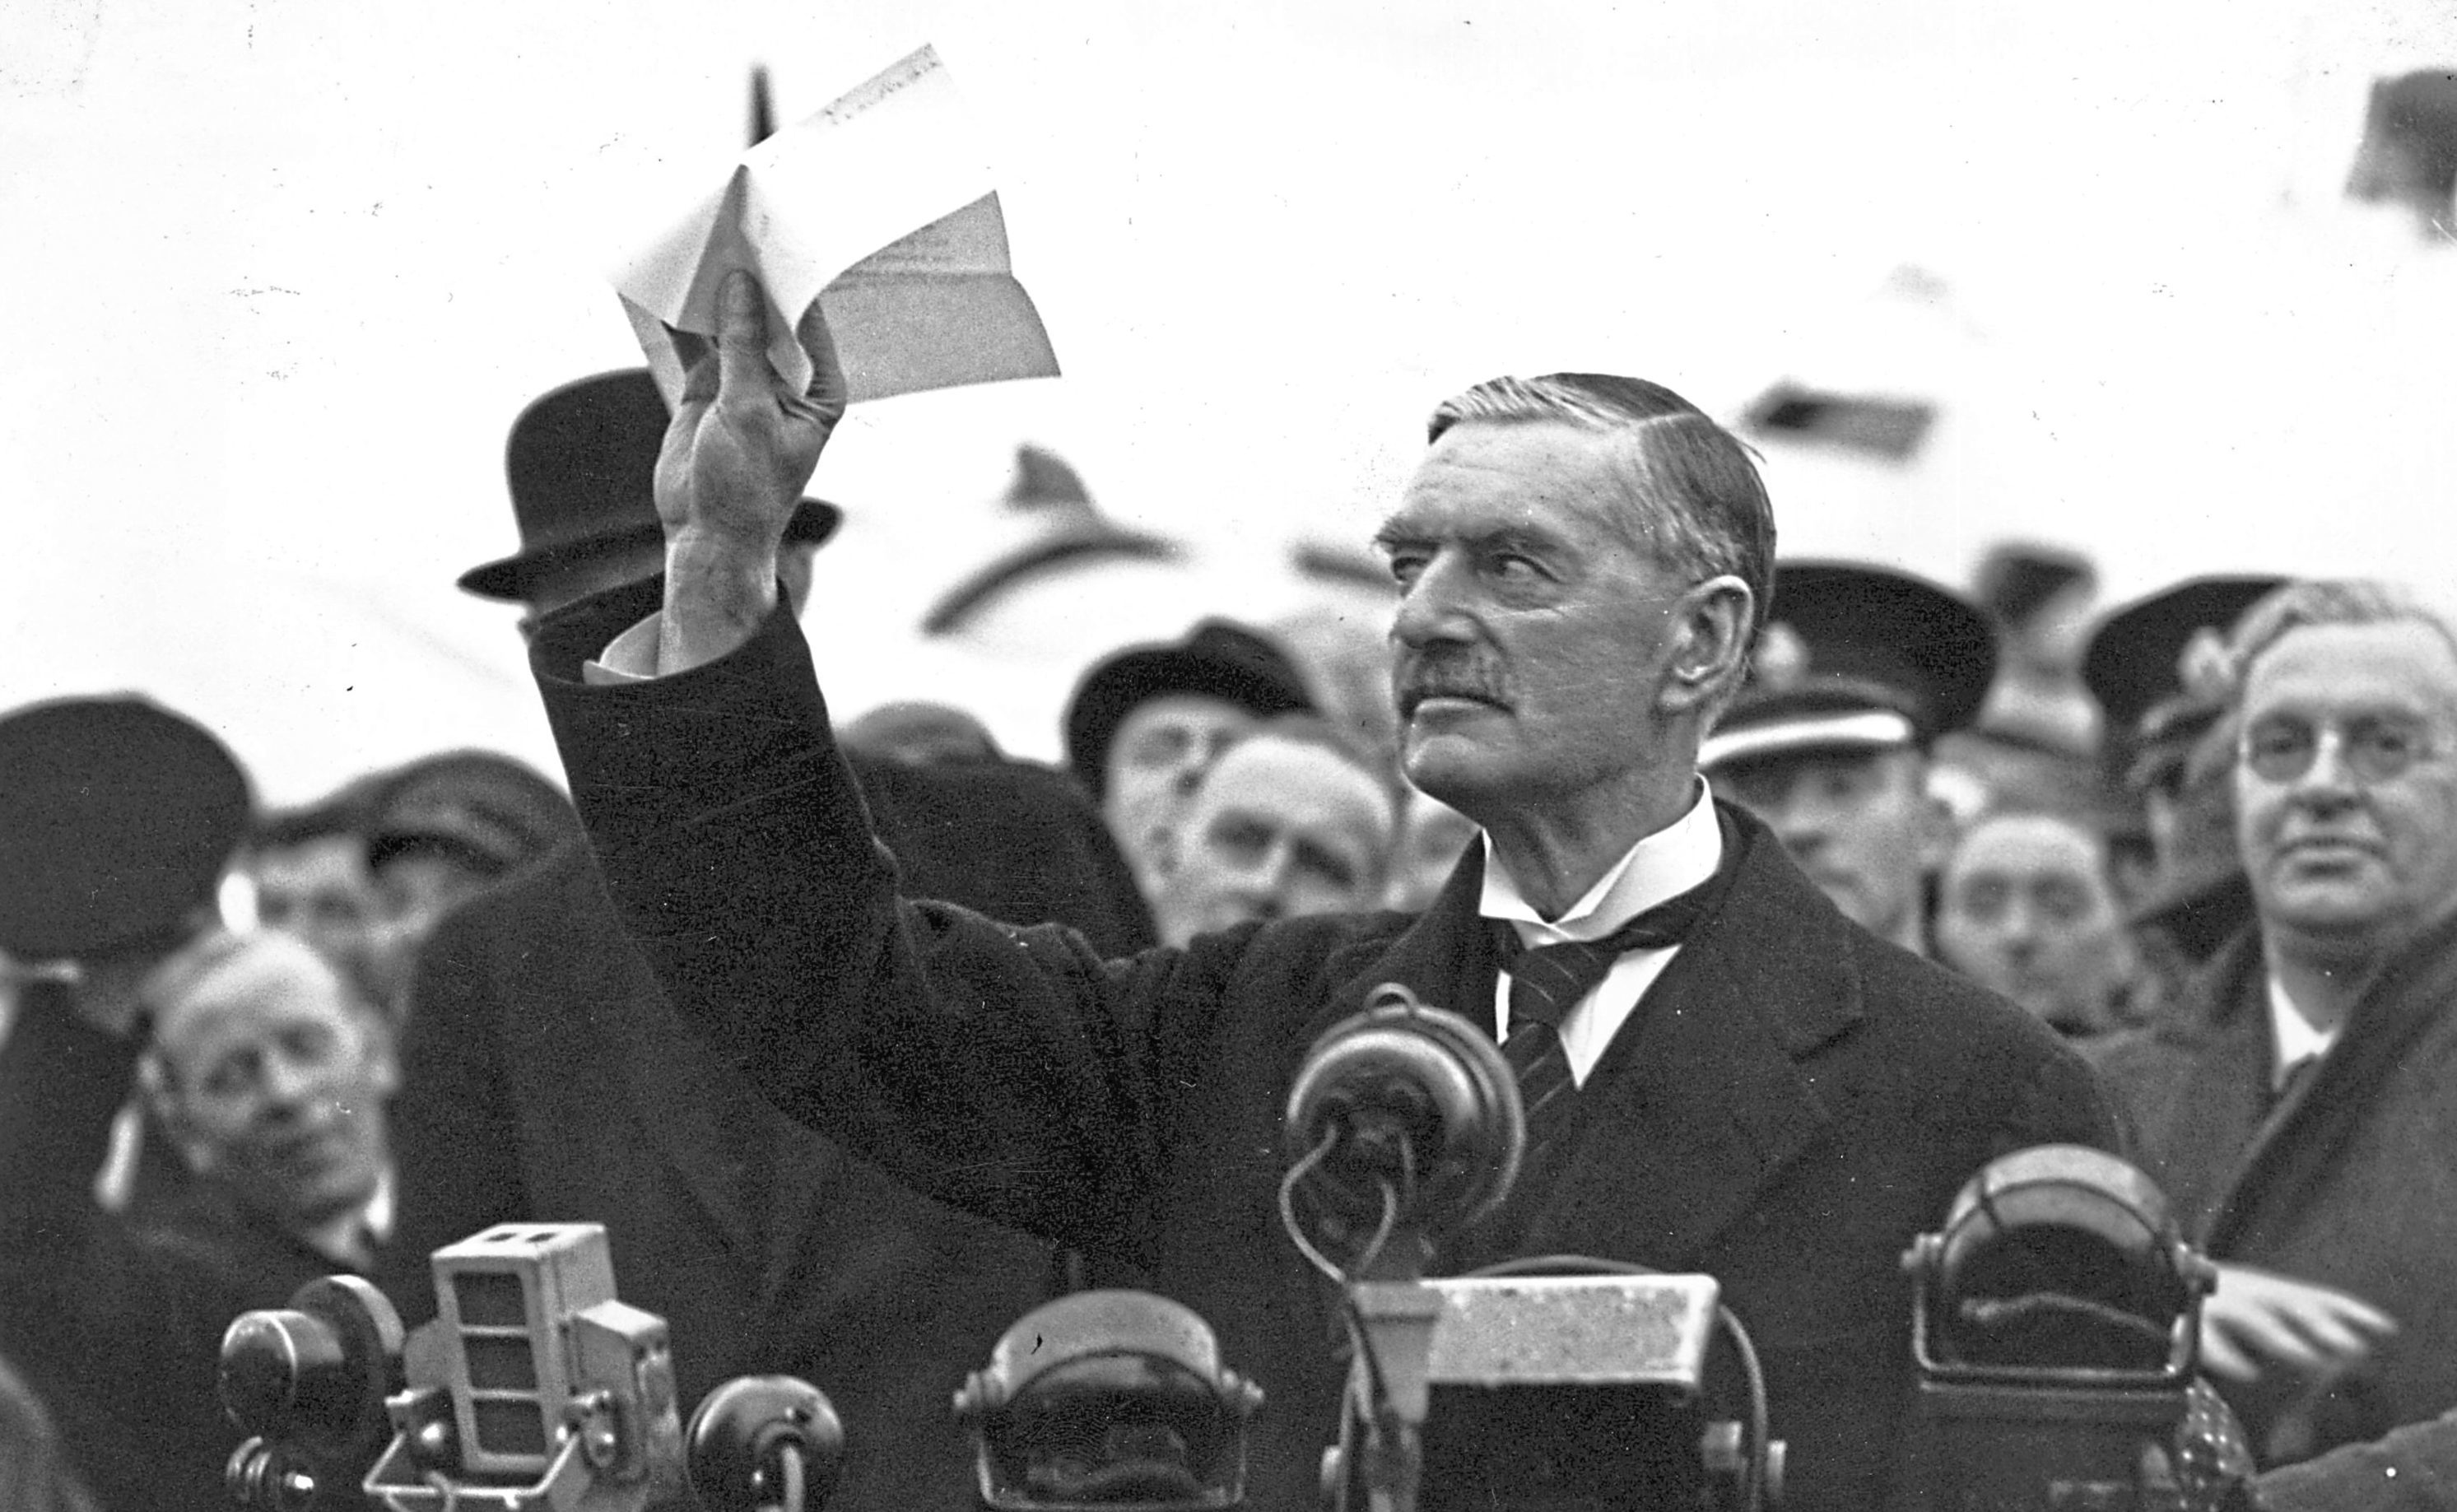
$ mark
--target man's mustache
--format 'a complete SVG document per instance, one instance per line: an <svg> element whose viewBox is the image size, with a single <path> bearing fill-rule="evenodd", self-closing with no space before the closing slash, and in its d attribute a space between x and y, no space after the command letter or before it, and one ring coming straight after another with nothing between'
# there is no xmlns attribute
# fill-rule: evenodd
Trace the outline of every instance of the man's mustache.
<svg viewBox="0 0 2457 1512"><path fill-rule="evenodd" d="M1469 699L1507 708L1504 685L1497 673L1473 656L1421 655L1410 656L1397 667L1394 678L1394 699L1401 717L1411 716L1425 700L1441 697Z"/></svg>

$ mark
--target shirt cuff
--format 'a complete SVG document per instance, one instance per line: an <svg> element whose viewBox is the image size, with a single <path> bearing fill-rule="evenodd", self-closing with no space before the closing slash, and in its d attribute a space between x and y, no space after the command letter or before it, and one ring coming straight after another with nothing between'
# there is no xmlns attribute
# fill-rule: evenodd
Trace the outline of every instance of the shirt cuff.
<svg viewBox="0 0 2457 1512"><path fill-rule="evenodd" d="M586 686L607 686L655 680L660 614L651 614L641 619L609 642L597 657L583 663L581 679Z"/></svg>

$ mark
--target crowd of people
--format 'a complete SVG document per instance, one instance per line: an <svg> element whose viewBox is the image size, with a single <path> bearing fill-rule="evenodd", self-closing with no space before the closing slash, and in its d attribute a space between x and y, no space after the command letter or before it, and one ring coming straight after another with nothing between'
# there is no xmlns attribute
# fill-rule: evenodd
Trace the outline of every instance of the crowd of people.
<svg viewBox="0 0 2457 1512"><path fill-rule="evenodd" d="M1789 559L1745 446L1668 388L1601 374L1497 380L1449 400L1378 543L1391 570L1391 710L1358 716L1353 674L1270 628L1216 615L1084 668L1059 720L1063 766L1013 759L967 712L916 697L830 726L796 626L841 511L801 492L841 405L816 315L812 391L779 393L740 274L676 414L642 369L566 384L516 419L507 453L521 551L465 575L470 592L518 603L572 793L506 756L455 750L350 781L313 806L260 812L237 759L193 721L138 698L65 699L0 716L0 945L9 966L0 1108L0 1476L13 1505L133 1509L215 1505L233 1441L213 1389L222 1327L333 1271L375 1277L414 1322L433 1310L431 1251L505 1219L604 1222L626 1299L669 1319L685 1400L735 1374L786 1371L822 1383L852 1428L843 1505L954 1507L975 1494L947 1394L1038 1301L1092 1286L1146 1287L1193 1305L1271 1401L1253 1448L1252 1505L1310 1505L1343 1370L1319 1287L1278 1226L1280 1102L1312 1036L1389 980L1491 1027L1531 1092L1531 1151L1515 1196L1436 1257L1442 1270L1556 1251L1714 1274L1763 1347L1796 1508L1881 1506L1910 1382L1902 1250L1982 1163L2015 1147L2066 1140L2118 1150L2153 1178L2217 1271L2199 1347L2282 1508L2457 1506L2457 624L2389 582L2206 575L2108 608L2088 557L2008 541L1961 590L1880 563ZM1541 960L1573 987L1530 995Z"/></svg>

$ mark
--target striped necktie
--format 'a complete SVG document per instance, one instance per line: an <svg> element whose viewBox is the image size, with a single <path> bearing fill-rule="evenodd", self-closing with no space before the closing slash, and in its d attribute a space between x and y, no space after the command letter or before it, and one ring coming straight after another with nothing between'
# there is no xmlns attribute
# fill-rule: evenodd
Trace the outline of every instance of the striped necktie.
<svg viewBox="0 0 2457 1512"><path fill-rule="evenodd" d="M1720 876L1641 913L1595 942L1565 942L1526 948L1507 922L1496 922L1502 945L1502 963L1511 979L1507 1029L1501 1047L1518 1081L1528 1133L1523 1170L1540 1170L1575 1108L1576 1086L1559 1030L1563 1018L1603 981L1621 956L1631 950L1667 948L1681 942L1718 901L1724 889Z"/></svg>

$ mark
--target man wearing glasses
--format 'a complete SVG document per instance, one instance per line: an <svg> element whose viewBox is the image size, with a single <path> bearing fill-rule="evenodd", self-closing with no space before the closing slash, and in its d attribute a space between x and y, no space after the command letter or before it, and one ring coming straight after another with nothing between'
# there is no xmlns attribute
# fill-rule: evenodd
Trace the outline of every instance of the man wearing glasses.
<svg viewBox="0 0 2457 1512"><path fill-rule="evenodd" d="M2457 629L2420 601L2378 582L2303 582L2282 589L2249 611L2233 634L2236 839L2253 891L2257 921L2212 959L2169 1020L2110 1047L2099 1059L2135 1128L2138 1157L2174 1200L2187 1230L2222 1266L2203 1324L2204 1360L2244 1419L2265 1466L2293 1461L2457 1406Z"/></svg>

